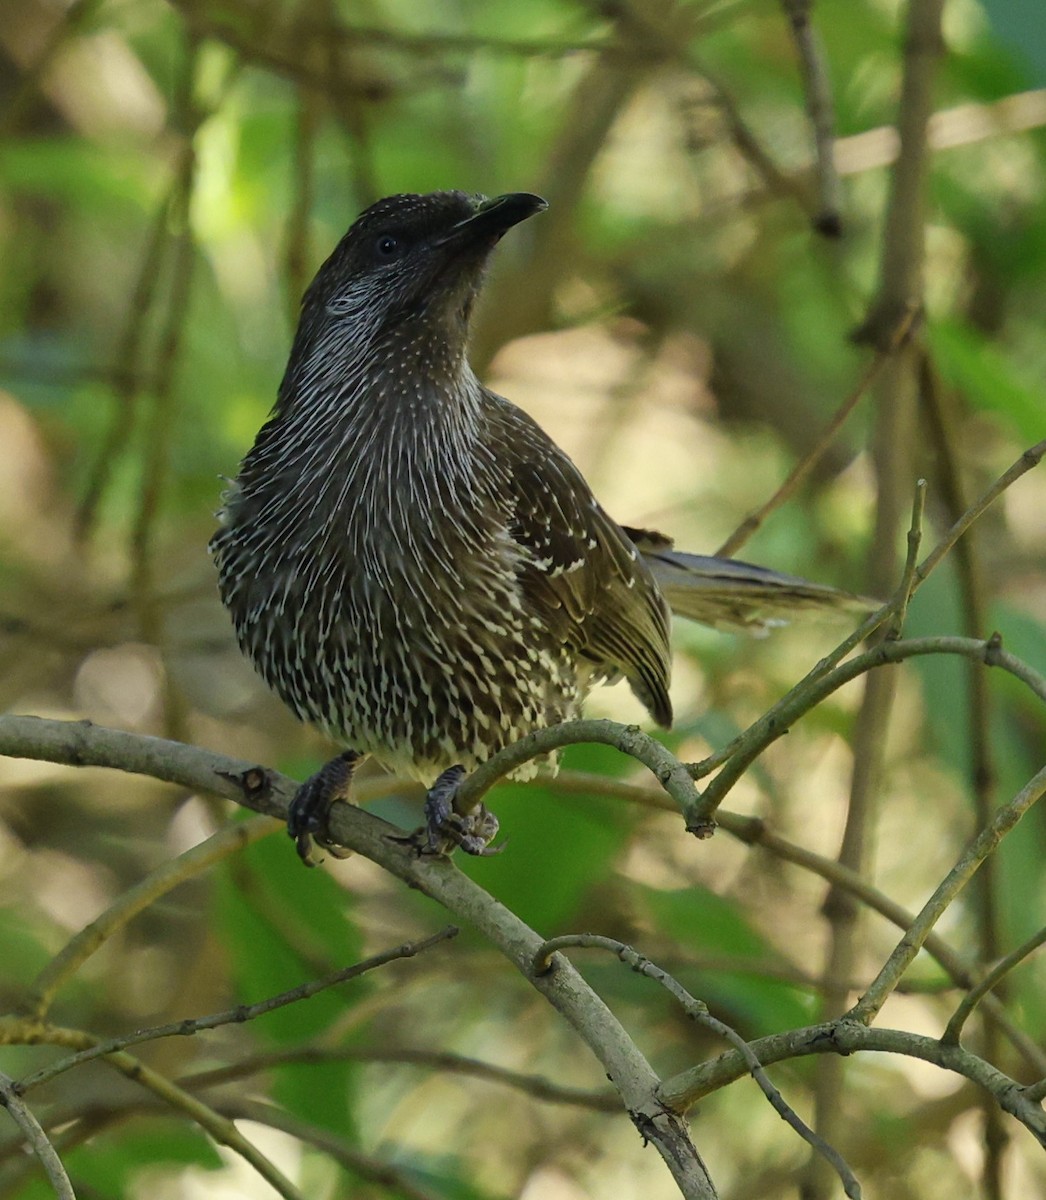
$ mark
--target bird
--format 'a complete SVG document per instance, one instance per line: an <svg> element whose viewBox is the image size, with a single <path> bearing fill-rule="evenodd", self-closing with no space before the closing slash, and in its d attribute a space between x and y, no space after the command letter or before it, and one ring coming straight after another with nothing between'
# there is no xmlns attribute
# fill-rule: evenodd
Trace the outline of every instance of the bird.
<svg viewBox="0 0 1046 1200"><path fill-rule="evenodd" d="M224 494L210 550L239 645L266 683L298 716L347 748L302 784L289 807L288 830L309 865L314 841L335 850L327 828L331 804L348 797L353 772L365 756L428 787L418 852L491 854L498 821L483 805L465 815L454 811L453 797L464 775L522 735L578 716L592 686L624 678L658 726L672 725L670 611L717 626L759 627L805 607L861 608L860 597L742 561L682 553L660 532L619 525L602 507L575 463L525 411L483 385L468 362L469 329L491 252L506 232L548 207L530 192L487 197L449 190L388 196L365 209L337 245L304 293L297 330L273 409Z"/></svg>

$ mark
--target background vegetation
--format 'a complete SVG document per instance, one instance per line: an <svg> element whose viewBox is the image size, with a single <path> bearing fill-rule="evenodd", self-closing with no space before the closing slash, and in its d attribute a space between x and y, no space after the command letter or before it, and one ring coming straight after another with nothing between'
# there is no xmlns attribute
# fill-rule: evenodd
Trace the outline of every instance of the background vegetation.
<svg viewBox="0 0 1046 1200"><path fill-rule="evenodd" d="M1046 26L1033 0L865 0L813 6L752 0L5 0L0 35L0 698L3 709L163 735L303 778L330 750L267 694L236 651L206 553L223 472L231 475L275 395L303 286L358 210L382 194L440 188L540 192L552 206L501 246L477 330L474 360L491 384L529 409L575 457L613 514L710 552L804 460L811 470L743 548L752 560L885 597L897 587L916 477L928 478L924 550L1046 427ZM749 1039L842 1014L878 972L900 934L874 896L916 912L976 831L1043 767L1044 703L1015 678L953 656L927 655L876 672L831 695L758 759L729 795L736 819L708 842L686 836L678 813L650 807L651 776L607 746L574 746L558 779L499 788L492 800L508 842L504 855L458 865L543 937L588 930L636 945ZM229 1142L225 1118L305 1196L540 1197L678 1195L661 1159L639 1140L589 1048L486 938L468 926L456 939L253 1020L131 1048L155 1076L115 1059L86 1063L24 1092L82 1197L270 1197L274 1190ZM361 855L306 873L279 831L253 821L249 849L225 836L205 868L171 862L236 817L223 800L139 775L57 765L92 753L43 751L13 725L0 727L0 976L3 1079L23 1077L98 1039L254 1003L445 926L445 912ZM794 1057L771 1072L790 1102L844 1153L870 1197L1032 1197L1046 1187L1041 1145L981 1088L912 1056ZM1008 488L912 600L907 635L990 635L1041 673L1046 665L1046 486L1040 469ZM937 928L954 970L923 954L889 997L877 1024L938 1038L977 971L1024 943L1044 925L1043 813L1032 809ZM756 641L678 626L673 753L698 761L744 730L849 631L845 625L797 626ZM691 1131L721 1194L732 1199L840 1195L838 1182L744 1078L702 1100ZM609 957L572 955L662 1076L674 1076L725 1048L654 984ZM1046 973L1036 959L1020 962L966 1024L965 1045L1022 1084L1045 1076ZM0 1197L55 1194L13 1124L0 1130ZM358 798L396 825L417 824L417 791L371 776ZM53 958L70 937L107 910L114 914L94 955ZM622 688L593 696L592 714L640 719ZM809 456L848 394L857 406L824 454ZM793 34L809 7L817 45Z"/></svg>

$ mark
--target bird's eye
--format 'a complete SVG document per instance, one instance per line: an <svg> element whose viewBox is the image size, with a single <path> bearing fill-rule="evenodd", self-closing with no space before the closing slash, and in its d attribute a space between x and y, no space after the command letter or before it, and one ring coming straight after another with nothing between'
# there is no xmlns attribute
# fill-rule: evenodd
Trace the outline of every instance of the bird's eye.
<svg viewBox="0 0 1046 1200"><path fill-rule="evenodd" d="M394 257L400 249L401 245L400 240L395 236L388 234L382 234L377 239L375 243L375 249L378 257L386 260Z"/></svg>

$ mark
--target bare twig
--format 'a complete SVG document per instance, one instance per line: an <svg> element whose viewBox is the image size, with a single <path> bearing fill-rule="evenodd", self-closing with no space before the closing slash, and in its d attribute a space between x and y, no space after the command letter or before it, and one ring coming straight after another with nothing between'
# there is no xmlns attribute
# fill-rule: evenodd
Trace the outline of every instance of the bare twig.
<svg viewBox="0 0 1046 1200"><path fill-rule="evenodd" d="M36 1117L20 1098L12 1080L5 1074L0 1073L0 1104L9 1114L24 1136L26 1143L40 1162L56 1195L61 1200L75 1200L75 1195L70 1181L58 1154Z"/></svg>
<svg viewBox="0 0 1046 1200"><path fill-rule="evenodd" d="M998 666L1022 681L1041 699L1046 700L1046 679L1027 664L1002 649L998 634L986 640L951 637L933 637L882 642L824 675L809 675L731 745L735 748L723 767L702 793L695 815L700 832L704 831L724 798L764 749L786 733L799 717L808 712L838 688L877 667L915 657L934 654L955 655L993 667ZM690 767L691 774L698 775L713 768L707 759Z"/></svg>
<svg viewBox="0 0 1046 1200"><path fill-rule="evenodd" d="M171 1109L187 1116L218 1142L241 1156L286 1200L303 1200L302 1195L286 1176L230 1120L127 1052L117 1051L107 1056L105 1061L131 1081L149 1091ZM26 1018L0 1017L0 1044L46 1044L78 1049L89 1049L96 1040L92 1035L81 1030L52 1026Z"/></svg>
<svg viewBox="0 0 1046 1200"><path fill-rule="evenodd" d="M938 886L903 937L878 975L851 1011L852 1018L863 1023L870 1023L880 1010L900 977L919 951L927 934L947 908L969 881L984 860L1046 791L1046 767L1043 767L1009 803L1000 808L993 819L969 845L953 868Z"/></svg>
<svg viewBox="0 0 1046 1200"><path fill-rule="evenodd" d="M694 997L671 975L629 945L612 938L590 934L568 934L547 940L535 956L534 969L539 972L550 970L554 964L554 953L571 947L598 948L611 952L634 971L660 984L675 998L689 1018L730 1043L744 1058L747 1068L779 1116L833 1166L843 1183L846 1194L852 1200L860 1200L861 1190L856 1177L838 1152L815 1133L786 1102L780 1092L770 1080L751 1047L732 1027L712 1016L705 1004Z"/></svg>
<svg viewBox="0 0 1046 1200"><path fill-rule="evenodd" d="M814 136L818 207L814 222L814 230L829 237L838 237L842 234L841 189L834 158L835 118L831 88L822 48L809 18L814 0L780 0L789 20L800 63L806 96L807 110Z"/></svg>
<svg viewBox="0 0 1046 1200"><path fill-rule="evenodd" d="M44 967L30 986L21 1008L24 1013L37 1021L44 1018L60 989L92 955L117 931L161 897L189 879L202 873L218 862L280 827L267 818L259 817L252 820L230 824L201 843L173 859L164 862L138 883L120 894L104 912L79 931Z"/></svg>
<svg viewBox="0 0 1046 1200"><path fill-rule="evenodd" d="M727 745L698 763L690 764L688 768L693 779L702 779L720 767L725 768L706 790L698 806L697 819L708 821L726 791L764 747L785 732L796 717L785 718L786 711L809 711L804 705L808 694L818 692L823 680L858 645L887 622L929 576L959 539L1005 490L1024 474L1039 464L1046 453L1046 440L1023 453L978 499L953 525L915 571L915 583L909 587L902 585L882 608L870 614L862 623L761 718ZM1041 678L1024 663L1017 669L1027 672L1025 680L1041 696ZM757 743L761 747L753 754L752 749Z"/></svg>
<svg viewBox="0 0 1046 1200"><path fill-rule="evenodd" d="M1000 476L978 498L954 523L934 549L920 565L917 571L918 580L920 584L927 578L962 536L1007 489L1023 475L1040 464L1046 453L1046 439L1028 449Z"/></svg>
<svg viewBox="0 0 1046 1200"><path fill-rule="evenodd" d="M1017 966L1030 956L1046 942L1046 926L1034 934L1002 959L967 993L951 1018L942 1036L943 1042L958 1042L965 1022L977 1006L992 989Z"/></svg>
<svg viewBox="0 0 1046 1200"><path fill-rule="evenodd" d="M422 1067L483 1080L514 1088L538 1100L580 1107L606 1113L622 1113L620 1099L610 1090L595 1091L557 1084L541 1076L520 1072L481 1060L453 1053L397 1047L332 1046L316 1045L254 1055L227 1066L191 1073L179 1078L177 1082L188 1089L201 1090L219 1086L274 1067L288 1064L319 1065L335 1062L369 1062Z"/></svg>
<svg viewBox="0 0 1046 1200"><path fill-rule="evenodd" d="M814 445L767 501L744 520L715 552L719 556L733 556L762 525L770 514L788 501L828 451L846 420L877 379L889 358L910 335L917 312L916 308L911 308L902 322L898 324L888 345L877 350L857 384L837 410Z"/></svg>
<svg viewBox="0 0 1046 1200"><path fill-rule="evenodd" d="M505 748L475 770L462 785L455 799L455 806L464 812L470 811L496 782L518 766L568 745L593 742L612 746L647 766L679 807L689 825L699 797L687 770L666 748L636 726L627 726L608 720L582 719L566 722L531 733Z"/></svg>
<svg viewBox="0 0 1046 1200"><path fill-rule="evenodd" d="M373 860L402 881L422 891L485 935L566 1019L599 1059L641 1135L657 1147L685 1200L714 1200L716 1190L691 1139L685 1122L657 1100L658 1077L631 1038L595 992L569 965L550 976L534 977L529 966L542 939L464 875L448 860L418 856L402 844L401 831L354 805L335 805L330 815L331 837L340 844ZM143 773L229 797L266 814L286 818L287 806L297 787L293 780L189 746L97 727L85 722L51 722L33 718L0 717L0 752L83 765L89 762ZM121 1050L105 1060L132 1075L143 1066ZM249 787L242 781L264 773L268 785ZM81 1037L66 1044L79 1050L92 1043ZM162 1093L164 1082L152 1074L148 1083ZM172 1102L182 1103L178 1088Z"/></svg>
<svg viewBox="0 0 1046 1200"><path fill-rule="evenodd" d="M897 639L901 636L907 616L908 608L915 585L918 555L921 544L923 519L926 496L926 481L921 479L916 482L911 519L907 539L907 554L895 600L895 611L887 627L885 635L888 639Z"/></svg>
<svg viewBox="0 0 1046 1200"><path fill-rule="evenodd" d="M78 1065L142 1043L173 1036L188 1036L228 1024L248 1022L277 1009L309 998L328 988L341 984L394 961L414 956L456 935L459 931L453 926L449 926L430 937L414 943L406 943L363 961L256 1003L244 1005L202 1017L184 1019L110 1038L39 1070L17 1081L14 1086L18 1094L22 1094Z"/></svg>
<svg viewBox="0 0 1046 1200"><path fill-rule="evenodd" d="M983 1059L962 1047L910 1032L864 1025L844 1018L757 1039L749 1044L763 1066L793 1058L814 1054L849 1054L864 1051L907 1055L933 1064L963 1076L986 1090L1004 1110L1021 1122L1042 1144L1046 1145L1046 1115L1038 1102L1029 1100L1026 1093L1014 1080ZM743 1056L734 1049L710 1061L682 1072L662 1083L661 1094L666 1104L687 1110L706 1096L747 1073L747 1064Z"/></svg>

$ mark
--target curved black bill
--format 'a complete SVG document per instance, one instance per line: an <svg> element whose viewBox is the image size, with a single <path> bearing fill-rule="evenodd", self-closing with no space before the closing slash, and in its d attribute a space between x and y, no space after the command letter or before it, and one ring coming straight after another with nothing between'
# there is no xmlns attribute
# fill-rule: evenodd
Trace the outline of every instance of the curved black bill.
<svg viewBox="0 0 1046 1200"><path fill-rule="evenodd" d="M490 238L496 240L513 226L546 209L549 205L542 197L529 193L509 193L483 202L473 215L455 225L432 243L438 246L452 241Z"/></svg>

